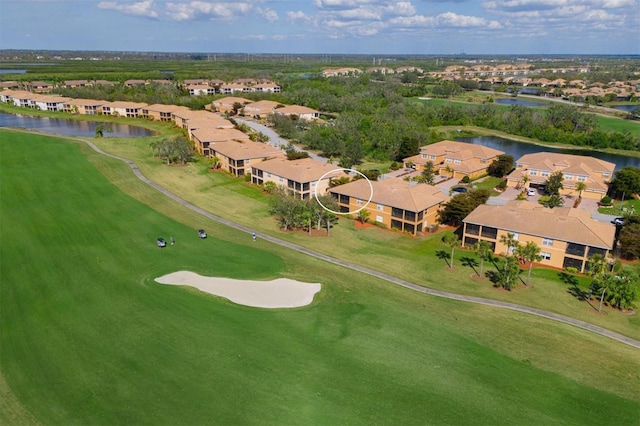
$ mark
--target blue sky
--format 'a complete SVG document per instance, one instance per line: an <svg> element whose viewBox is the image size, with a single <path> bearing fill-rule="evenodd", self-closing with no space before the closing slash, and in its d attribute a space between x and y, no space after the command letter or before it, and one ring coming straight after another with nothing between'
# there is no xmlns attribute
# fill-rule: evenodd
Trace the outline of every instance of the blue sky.
<svg viewBox="0 0 640 426"><path fill-rule="evenodd" d="M486 1L434 0L385 1L377 0L281 0L244 0L223 2L203 0L0 0L0 49L94 50L186 52L402 54L605 54L640 54L640 0L490 0Z"/></svg>

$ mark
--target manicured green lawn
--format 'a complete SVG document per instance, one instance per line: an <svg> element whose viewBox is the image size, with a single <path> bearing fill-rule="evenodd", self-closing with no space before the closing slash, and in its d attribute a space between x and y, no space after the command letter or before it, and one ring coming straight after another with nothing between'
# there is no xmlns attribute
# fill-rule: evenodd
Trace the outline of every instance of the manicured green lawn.
<svg viewBox="0 0 640 426"><path fill-rule="evenodd" d="M617 216L622 216L625 214L634 212L636 213L640 213L640 200L634 199L628 199L623 201L619 200L613 200L613 206L609 208L605 208L601 207L598 210L599 213L607 214Z"/></svg>
<svg viewBox="0 0 640 426"><path fill-rule="evenodd" d="M56 424L375 424L552 424L633 424L640 409L639 361L638 350L580 330L527 315L429 297L274 246L209 221L163 197L135 179L125 164L99 156L79 145L52 138L0 131L0 272L0 361L2 405L1 424L51 423ZM323 283L323 289L310 307L287 310L250 309L191 289L155 284L153 277L185 268L202 274L259 279L281 276ZM177 244L161 250L154 245L156 236L174 236ZM201 226L209 230L209 239L199 240L194 231ZM214 188L224 187L222 179L213 179ZM127 195L117 186L127 186Z"/></svg>
<svg viewBox="0 0 640 426"><path fill-rule="evenodd" d="M202 208L257 230L298 244L337 258L360 264L404 279L420 285L453 292L513 302L562 314L596 324L640 340L640 328L635 317L614 312L606 316L596 316L567 291L567 285L558 279L557 274L550 278L537 278L535 269L532 278L535 287L526 291L506 293L497 291L487 282L477 285L469 285L472 267L462 267L460 260L464 257L475 257L474 253L461 250L456 252L456 262L460 266L452 274L445 271L446 263L438 258L438 252L448 248L442 243L442 233L416 238L408 237L400 233L382 230L378 228L356 229L353 221L342 218L333 230L330 238L322 237L309 238L304 232L283 233L279 230L276 221L268 212L268 198L263 195L260 189L223 173L210 173L206 171L206 165L197 163L182 167L168 167L152 157L146 140L104 139L93 141L107 151L132 159L146 176ZM167 215L181 221L181 216L157 201L155 194L139 194L138 186L124 180L122 173L111 173L109 166L96 163L100 170L124 191Z"/></svg>

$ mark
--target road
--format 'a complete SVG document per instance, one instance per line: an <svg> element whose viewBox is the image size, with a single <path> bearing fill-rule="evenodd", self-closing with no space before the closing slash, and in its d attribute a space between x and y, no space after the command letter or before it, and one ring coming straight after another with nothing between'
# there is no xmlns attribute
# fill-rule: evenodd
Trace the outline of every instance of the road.
<svg viewBox="0 0 640 426"><path fill-rule="evenodd" d="M232 118L239 123L245 124L254 130L262 133L269 137L269 144L279 147L284 150L288 145L289 141L281 137L272 129L268 127L257 122L236 116ZM296 145L296 149L307 152L312 159L325 163L327 162L327 159L311 152L304 150Z"/></svg>
<svg viewBox="0 0 640 426"><path fill-rule="evenodd" d="M259 238L333 264L340 266L378 278L414 291L443 298L484 305L521 312L549 319L590 331L636 348L640 349L640 341L589 323L558 314L516 304L477 297L457 294L424 287L372 269L323 254L302 246L267 235L260 235ZM166 196L186 207L210 219L249 234L255 231L254 230L211 213L190 203L144 176L134 162L125 158L105 152L90 141L80 138L70 138L84 143L100 154L125 162L133 171L137 178Z"/></svg>

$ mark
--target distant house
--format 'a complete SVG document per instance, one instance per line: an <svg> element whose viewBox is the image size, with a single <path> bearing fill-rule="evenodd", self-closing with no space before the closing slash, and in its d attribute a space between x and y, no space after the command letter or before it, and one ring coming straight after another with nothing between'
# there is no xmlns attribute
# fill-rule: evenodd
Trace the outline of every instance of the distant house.
<svg viewBox="0 0 640 426"><path fill-rule="evenodd" d="M491 163L500 155L505 152L480 145L462 142L445 140L421 147L418 155L406 158L403 161L406 168L412 164L418 170L423 170L427 162L431 161L434 166L434 171L438 171L442 175L457 178L462 178L467 175L472 179L486 174Z"/></svg>
<svg viewBox="0 0 640 426"><path fill-rule="evenodd" d="M440 189L430 185L407 182L401 179L390 178L379 181L371 181L371 188L367 180L361 179L328 189L339 205L340 210L345 213L358 211L362 207L370 213L370 219L383 224L390 228L416 235L427 230L428 226L436 224L438 212L444 203L451 198L443 194ZM371 196L371 201L367 203Z"/></svg>
<svg viewBox="0 0 640 426"><path fill-rule="evenodd" d="M116 115L122 117L135 118L143 116L142 109L148 106L146 103L141 103L121 101L116 101L108 103L110 110L110 115Z"/></svg>
<svg viewBox="0 0 640 426"><path fill-rule="evenodd" d="M264 161L259 164L252 166L252 181L254 184L261 185L267 182L273 182L277 185L286 188L293 195L302 199L308 199L314 197L314 191L317 191L318 195L322 195L326 193L329 186L329 179L349 176L343 172L329 173L336 170L336 167L330 164L323 163L310 158L306 158L294 160L287 160L286 157Z"/></svg>
<svg viewBox="0 0 640 426"><path fill-rule="evenodd" d="M48 93L52 91L54 87L53 85L42 81L35 81L28 84L27 85L27 90L36 93Z"/></svg>
<svg viewBox="0 0 640 426"><path fill-rule="evenodd" d="M221 85L219 89L220 93L224 94L247 93L251 93L252 91L251 87L247 86L243 84L233 83L226 83Z"/></svg>
<svg viewBox="0 0 640 426"><path fill-rule="evenodd" d="M191 131L191 138L194 143L195 148L197 152L206 157L212 157L213 144L224 143L231 141L243 142L249 142L251 141L248 135L237 129L224 129L202 128Z"/></svg>
<svg viewBox="0 0 640 426"><path fill-rule="evenodd" d="M16 81L2 81L4 82L0 82L0 90L4 90L7 89L11 90L15 90L19 89L20 86L18 82Z"/></svg>
<svg viewBox="0 0 640 426"><path fill-rule="evenodd" d="M75 114L86 115L95 115L102 114L102 106L106 101L95 100L89 99L70 99L64 103L64 111Z"/></svg>
<svg viewBox="0 0 640 426"><path fill-rule="evenodd" d="M503 254L507 252L507 247L499 241L502 236L511 233L521 245L531 241L541 248L542 264L558 268L576 267L581 273L585 271L588 258L596 253L606 257L613 248L616 229L614 225L592 219L588 211L568 207L546 208L534 203L524 200L522 201L511 201L504 205L480 205L463 220L463 246L472 247L480 240L489 241L495 254Z"/></svg>
<svg viewBox="0 0 640 426"><path fill-rule="evenodd" d="M276 93L280 93L281 91L281 86L278 85L274 83L259 83L261 84L257 84L252 87L254 92L261 92Z"/></svg>
<svg viewBox="0 0 640 426"><path fill-rule="evenodd" d="M275 110L274 109L274 113L290 117L296 116L302 119L307 120L313 120L318 119L320 114L319 111L304 106L294 105L289 105Z"/></svg>
<svg viewBox="0 0 640 426"><path fill-rule="evenodd" d="M240 108L245 105L254 102L248 99L240 97L225 97L220 99L219 99L212 102L212 109L217 112L224 113L233 111L236 105L240 105Z"/></svg>
<svg viewBox="0 0 640 426"><path fill-rule="evenodd" d="M70 98L58 96L40 95L34 95L30 100L30 107L43 111L64 111L64 104L72 99Z"/></svg>
<svg viewBox="0 0 640 426"><path fill-rule="evenodd" d="M153 104L147 106L143 108L142 113L143 116L155 121L166 122L173 122L173 113L177 111L183 111L188 110L188 108L181 106L162 104Z"/></svg>
<svg viewBox="0 0 640 426"><path fill-rule="evenodd" d="M559 192L563 195L577 194L577 186L579 182L585 183L586 189L581 193L584 198L599 200L607 193L609 184L615 169L615 164L589 156L544 152L527 154L516 160L516 169L507 176L507 183L509 187L521 187L525 188L532 187L539 188L544 187L549 176L553 173L559 171L563 173L563 189ZM524 183L523 178L527 176L528 182Z"/></svg>
<svg viewBox="0 0 640 426"><path fill-rule="evenodd" d="M264 161L275 158L284 158L285 154L281 149L264 143L248 141L242 141L233 140L224 142L209 144L209 157L217 157L219 160L218 166L222 169L238 177L251 173L251 168Z"/></svg>
<svg viewBox="0 0 640 426"><path fill-rule="evenodd" d="M191 85L187 87L187 91L188 90L190 95L194 96L213 95L215 94L215 88L208 85Z"/></svg>
<svg viewBox="0 0 640 426"><path fill-rule="evenodd" d="M63 83L64 87L71 88L85 87L90 85L90 83L86 80L65 80Z"/></svg>
<svg viewBox="0 0 640 426"><path fill-rule="evenodd" d="M278 102L267 100L260 100L262 101L253 102L246 105L243 108L244 115L251 117L255 117L264 118L273 113L279 106L282 107L282 105Z"/></svg>
<svg viewBox="0 0 640 426"><path fill-rule="evenodd" d="M2 102L9 103L13 104L14 106L27 108L30 107L30 101L35 95L31 92L19 90L5 90L0 93L0 99Z"/></svg>

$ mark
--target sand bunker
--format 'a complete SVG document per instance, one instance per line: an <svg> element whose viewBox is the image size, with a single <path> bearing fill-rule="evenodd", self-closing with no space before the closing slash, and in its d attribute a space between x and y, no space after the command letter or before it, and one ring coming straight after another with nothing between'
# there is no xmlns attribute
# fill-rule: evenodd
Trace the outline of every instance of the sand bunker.
<svg viewBox="0 0 640 426"><path fill-rule="evenodd" d="M212 277L205 277L189 271L179 271L154 279L158 283L170 285L191 286L205 292L226 298L233 302L248 306L266 308L289 308L305 306L311 303L315 294L320 291L321 285L317 283L306 283L284 278L268 281L251 281Z"/></svg>

